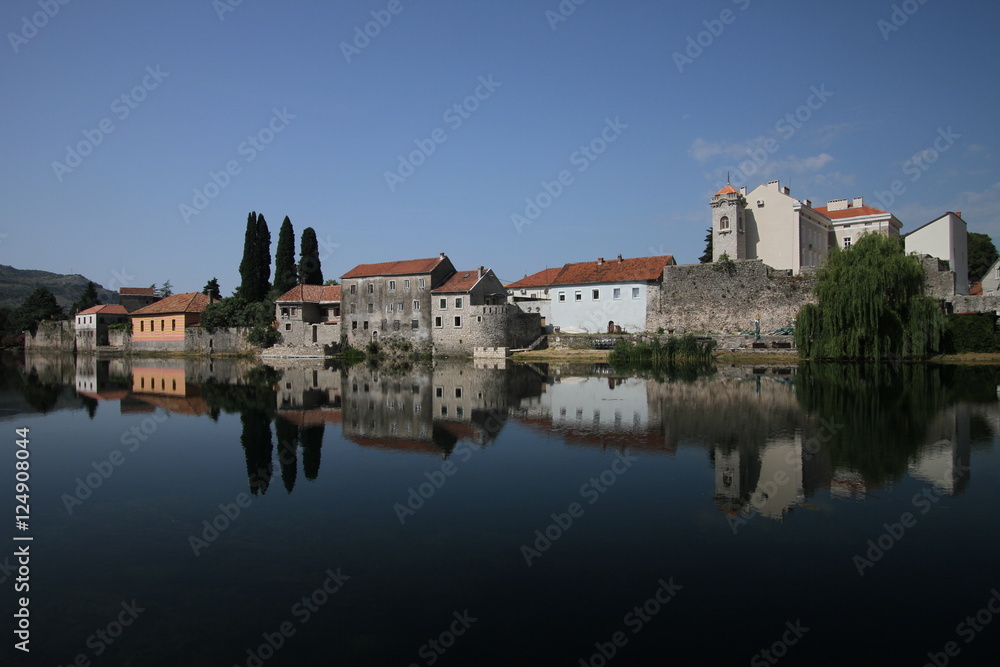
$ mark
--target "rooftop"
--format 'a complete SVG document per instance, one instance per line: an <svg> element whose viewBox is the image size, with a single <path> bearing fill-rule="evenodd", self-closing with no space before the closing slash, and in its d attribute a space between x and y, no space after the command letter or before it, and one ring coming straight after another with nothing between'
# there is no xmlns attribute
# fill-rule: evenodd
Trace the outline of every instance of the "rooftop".
<svg viewBox="0 0 1000 667"><path fill-rule="evenodd" d="M600 258L596 261L568 264L563 267L553 281L552 285L565 285L633 281L649 281L661 278L665 266L676 264L672 255L634 258L622 258L620 254L618 257L609 261Z"/></svg>
<svg viewBox="0 0 1000 667"><path fill-rule="evenodd" d="M308 302L318 303L325 302L335 302L339 303L341 300L341 285L332 286L312 285L298 285L276 299L276 302L293 302L297 303Z"/></svg>
<svg viewBox="0 0 1000 667"><path fill-rule="evenodd" d="M563 267L557 267L555 268L548 268L521 279L515 282L507 284L506 287L510 289L522 289L544 287L550 286Z"/></svg>
<svg viewBox="0 0 1000 667"><path fill-rule="evenodd" d="M99 313L111 315L129 315L128 311L123 306L116 304L98 304L77 313L77 315L86 315Z"/></svg>
<svg viewBox="0 0 1000 667"><path fill-rule="evenodd" d="M446 261L446 257L443 253L437 257L432 258L396 261L358 265L341 277L345 279L380 276L414 275L431 273L442 261Z"/></svg>
<svg viewBox="0 0 1000 667"><path fill-rule="evenodd" d="M480 278L477 268L470 271L458 271L450 277L443 283L431 291L436 293L445 292L468 292L477 284ZM485 269L482 274L485 275L486 271Z"/></svg>
<svg viewBox="0 0 1000 667"><path fill-rule="evenodd" d="M199 313L204 311L209 302L209 298L204 294L195 292L172 295L132 312L131 316L138 316L180 313Z"/></svg>

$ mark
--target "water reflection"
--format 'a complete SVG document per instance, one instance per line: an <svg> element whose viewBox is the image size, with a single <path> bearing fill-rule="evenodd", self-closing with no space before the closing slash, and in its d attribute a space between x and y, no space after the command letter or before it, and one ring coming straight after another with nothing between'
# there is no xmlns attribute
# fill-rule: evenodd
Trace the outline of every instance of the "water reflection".
<svg viewBox="0 0 1000 667"><path fill-rule="evenodd" d="M971 451L991 445L1000 425L997 395L1000 373L991 367L801 365L796 368L723 368L674 374L672 380L621 373L606 366L572 369L522 364L442 362L400 371L361 364L345 368L335 363L290 362L279 366L263 366L240 360L76 358L30 355L21 360L4 356L0 393L0 418L62 410L85 410L91 419L107 405L123 414L159 411L217 420L222 413L239 415L248 489L255 496L269 492L276 472L287 494L293 491L300 475L310 481L318 480L326 431L334 428L348 441L363 448L447 459L460 441L487 448L513 423L559 445L674 457L680 449L703 450L714 475L714 489L705 489L717 509L728 516L762 516L779 521L822 491L832 498L859 500L908 476L950 495L961 494L971 481Z"/></svg>

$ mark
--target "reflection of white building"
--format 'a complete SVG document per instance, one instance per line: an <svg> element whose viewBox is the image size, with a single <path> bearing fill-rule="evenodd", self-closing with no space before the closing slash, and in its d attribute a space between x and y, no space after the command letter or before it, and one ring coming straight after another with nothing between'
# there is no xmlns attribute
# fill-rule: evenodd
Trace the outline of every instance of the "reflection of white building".
<svg viewBox="0 0 1000 667"><path fill-rule="evenodd" d="M968 406L960 404L943 411L931 424L928 430L928 441L920 449L916 457L908 466L911 476L925 482L950 495L960 494L964 489L969 479L969 469L971 450L970 415Z"/></svg>
<svg viewBox="0 0 1000 667"><path fill-rule="evenodd" d="M759 453L760 471L756 486L750 495L749 504L758 513L769 518L780 520L788 510L804 501L803 482L803 459L802 434L799 430L792 439L774 441L766 445Z"/></svg>

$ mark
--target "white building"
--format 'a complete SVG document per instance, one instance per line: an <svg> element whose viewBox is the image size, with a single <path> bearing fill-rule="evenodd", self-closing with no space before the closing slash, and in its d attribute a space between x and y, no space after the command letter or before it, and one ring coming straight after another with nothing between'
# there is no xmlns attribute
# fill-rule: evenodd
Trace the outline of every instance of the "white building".
<svg viewBox="0 0 1000 667"><path fill-rule="evenodd" d="M851 200L845 199L830 200L827 206L816 208L817 212L831 221L831 230L830 247L848 248L863 233L876 232L899 238L902 224L893 214L865 205L862 197L856 197Z"/></svg>
<svg viewBox="0 0 1000 667"><path fill-rule="evenodd" d="M906 252L932 256L949 262L949 266L955 277L955 294L969 294L968 271L968 240L967 225L960 213L949 212L907 234L904 236ZM986 285L984 280L983 293L986 294Z"/></svg>

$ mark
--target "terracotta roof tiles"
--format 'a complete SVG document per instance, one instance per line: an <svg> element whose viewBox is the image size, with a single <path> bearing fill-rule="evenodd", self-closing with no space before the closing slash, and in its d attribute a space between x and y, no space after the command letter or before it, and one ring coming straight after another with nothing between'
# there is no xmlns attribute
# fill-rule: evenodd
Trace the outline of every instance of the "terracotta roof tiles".
<svg viewBox="0 0 1000 667"><path fill-rule="evenodd" d="M727 184L726 186L719 190L715 195L718 196L728 194L738 194L738 191L734 188L733 188L731 184Z"/></svg>
<svg viewBox="0 0 1000 667"><path fill-rule="evenodd" d="M514 289L546 287L552 284L555 278L564 267L555 267L546 269L525 277L518 281L506 285L507 288Z"/></svg>
<svg viewBox="0 0 1000 667"><path fill-rule="evenodd" d="M298 285L276 299L276 302L292 302L296 303L309 302L315 303L328 302L341 302L341 285L332 286L310 285Z"/></svg>
<svg viewBox="0 0 1000 667"><path fill-rule="evenodd" d="M458 271L436 288L431 291L437 293L467 292L473 288L480 279L477 268L470 271Z"/></svg>
<svg viewBox="0 0 1000 667"><path fill-rule="evenodd" d="M845 209L833 211L829 211L827 206L815 208L814 210L832 220L877 215L886 215L887 212L864 204L863 206L851 207Z"/></svg>
<svg viewBox="0 0 1000 667"><path fill-rule="evenodd" d="M676 263L671 255L650 257L615 259L601 263L594 261L565 265L553 281L552 285L572 285L581 284L656 280L662 277L664 267Z"/></svg>
<svg viewBox="0 0 1000 667"><path fill-rule="evenodd" d="M129 315L128 311L123 306L116 304L99 304L84 310L77 313L77 315L85 315L98 313L112 315Z"/></svg>
<svg viewBox="0 0 1000 667"><path fill-rule="evenodd" d="M132 295L155 296L153 288L122 287L118 290L120 295Z"/></svg>
<svg viewBox="0 0 1000 667"><path fill-rule="evenodd" d="M345 279L376 276L414 275L431 273L446 257L434 257L434 258L407 260L368 264L360 264L341 277Z"/></svg>
<svg viewBox="0 0 1000 667"><path fill-rule="evenodd" d="M172 295L132 312L131 316L139 316L178 313L201 313L209 303L209 296L196 292Z"/></svg>

